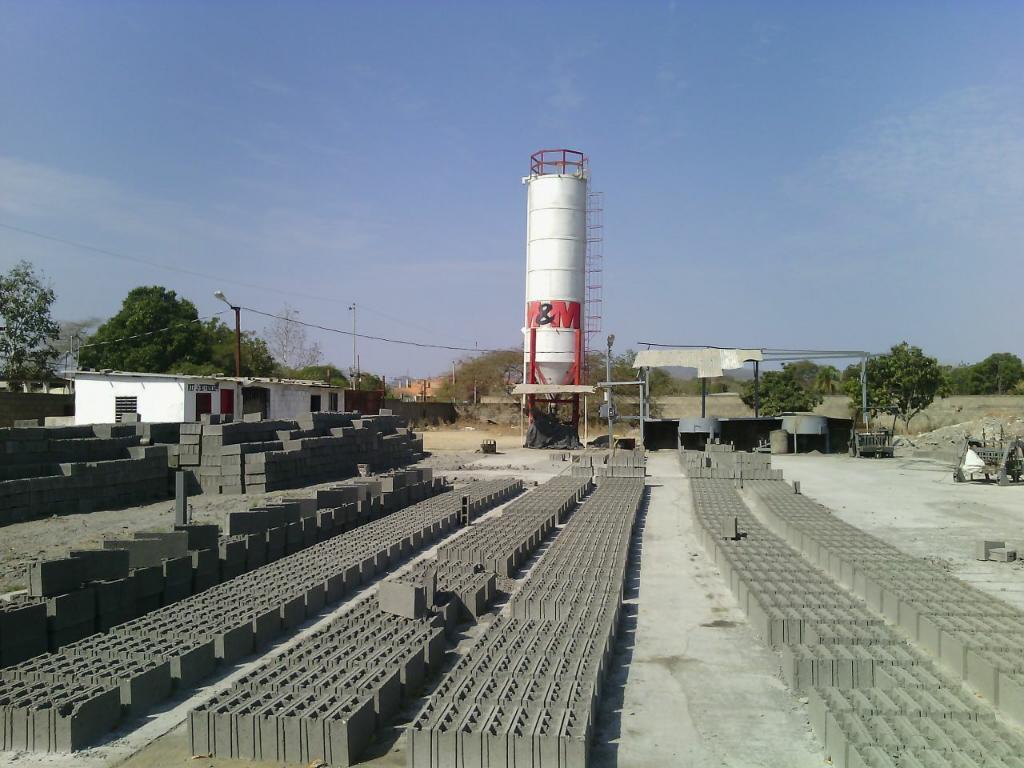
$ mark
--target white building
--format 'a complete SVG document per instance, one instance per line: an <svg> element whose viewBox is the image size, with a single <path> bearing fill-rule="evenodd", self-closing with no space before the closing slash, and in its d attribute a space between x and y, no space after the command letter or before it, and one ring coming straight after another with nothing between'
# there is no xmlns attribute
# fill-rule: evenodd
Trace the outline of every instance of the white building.
<svg viewBox="0 0 1024 768"><path fill-rule="evenodd" d="M171 422L196 421L204 414L232 415L239 420L242 414L258 413L268 419L294 419L311 412L344 410L344 390L321 382L280 379L140 373L113 371L77 371L68 375L75 379L75 425L118 422L124 413L137 413L142 422Z"/></svg>

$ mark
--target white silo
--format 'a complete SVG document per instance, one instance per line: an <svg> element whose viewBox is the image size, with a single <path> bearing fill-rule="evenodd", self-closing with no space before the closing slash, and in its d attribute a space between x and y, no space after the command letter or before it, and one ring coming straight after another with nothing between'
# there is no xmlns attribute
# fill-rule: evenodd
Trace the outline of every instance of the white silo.
<svg viewBox="0 0 1024 768"><path fill-rule="evenodd" d="M524 178L528 197L526 308L524 329L524 381L529 384L561 385L582 383L583 365L583 323L586 286L587 210L588 171L586 158L581 152L565 149L538 151L531 156L531 174ZM573 421L578 420L578 398L570 398L574 405ZM567 398L547 398L559 402L568 402Z"/></svg>

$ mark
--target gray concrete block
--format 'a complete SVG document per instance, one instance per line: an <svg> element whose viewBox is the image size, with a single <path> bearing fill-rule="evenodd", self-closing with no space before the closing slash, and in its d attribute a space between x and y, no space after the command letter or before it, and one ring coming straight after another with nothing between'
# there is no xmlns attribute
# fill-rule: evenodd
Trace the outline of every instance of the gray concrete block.
<svg viewBox="0 0 1024 768"><path fill-rule="evenodd" d="M82 584L82 570L80 562L72 557L62 559L40 560L30 562L28 571L29 583L29 595L39 597L47 597L70 592L79 588Z"/></svg>
<svg viewBox="0 0 1024 768"><path fill-rule="evenodd" d="M79 562L81 568L83 581L109 581L127 578L130 570L129 553L124 550L115 550L93 549L95 550L73 550L69 552L69 557Z"/></svg>

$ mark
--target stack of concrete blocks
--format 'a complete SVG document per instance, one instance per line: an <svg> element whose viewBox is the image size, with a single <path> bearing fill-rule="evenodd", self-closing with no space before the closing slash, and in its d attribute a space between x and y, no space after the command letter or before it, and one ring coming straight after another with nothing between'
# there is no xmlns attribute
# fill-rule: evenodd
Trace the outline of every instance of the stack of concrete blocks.
<svg viewBox="0 0 1024 768"><path fill-rule="evenodd" d="M592 478L556 477L526 496L511 503L500 515L472 528L463 535L439 548L437 558L439 563L456 562L479 566L486 571L505 577L511 577L592 487Z"/></svg>
<svg viewBox="0 0 1024 768"><path fill-rule="evenodd" d="M456 527L462 500L448 492L318 544L141 617L48 654L0 671L0 723L4 724L0 749L44 751L78 749L102 736L123 717L136 717L172 690L187 691L214 673L218 664L233 664L332 604L383 569L396 566L417 547L421 549ZM522 481L504 479L477 483L470 487L471 505L476 514L522 491ZM154 694L142 702L137 682L142 678Z"/></svg>
<svg viewBox="0 0 1024 768"><path fill-rule="evenodd" d="M431 576L434 580L433 609L443 617L444 624L449 634L453 633L457 624L467 621L476 621L495 600L498 592L496 574L486 571L481 567L454 561L440 562L433 560L414 570L413 575L420 577Z"/></svg>
<svg viewBox="0 0 1024 768"><path fill-rule="evenodd" d="M282 450L245 455L244 484L248 492L257 493L319 483L356 475L360 464L367 464L375 471L402 466L414 462L422 452L422 438L417 438L396 416L380 416L356 417L351 414L310 414L308 420L300 420L298 429L281 433Z"/></svg>
<svg viewBox="0 0 1024 768"><path fill-rule="evenodd" d="M846 523L781 482L755 481L749 484L761 502L767 525L751 514L731 481L696 479L691 482L694 513L704 547L717 564L756 631L767 644L782 650L784 678L794 691L808 696L811 723L833 765L887 768L910 765L967 765L1016 766L1024 740L994 719L991 703L1012 719L1024 719L1024 615L1016 609L955 579L939 567L916 559ZM747 536L736 541L720 536L722 517L736 517ZM984 699L964 689L961 680L974 688Z"/></svg>
<svg viewBox="0 0 1024 768"><path fill-rule="evenodd" d="M643 492L642 479L607 478L573 515L531 571L528 581L512 598L510 615L501 614L449 671L408 728L408 764L417 768L470 765L492 768L514 764L545 768L583 768L588 764L591 734L604 678L615 643L634 524Z"/></svg>
<svg viewBox="0 0 1024 768"><path fill-rule="evenodd" d="M1007 546L1007 542L1002 540L979 540L976 544L976 549L975 556L978 561L1014 562L1017 558L1017 550Z"/></svg>
<svg viewBox="0 0 1024 768"><path fill-rule="evenodd" d="M49 650L53 651L97 632L103 632L218 583L218 527L210 525L188 525L173 533L141 533L130 539L106 539L103 549L72 550L67 557L32 562L28 570L28 593L6 604L6 615L24 622L20 632L9 637L18 639L16 645L0 655L0 667L9 666ZM0 634L0 649L5 645Z"/></svg>
<svg viewBox="0 0 1024 768"><path fill-rule="evenodd" d="M79 513L146 503L168 497L169 491L167 446L140 445L139 424L114 424L71 427L0 428L0 525L50 515Z"/></svg>
<svg viewBox="0 0 1024 768"><path fill-rule="evenodd" d="M697 479L767 480L783 480L782 470L771 469L771 459L770 454L735 452L731 444L709 443L704 451L680 450L680 460L689 477Z"/></svg>
<svg viewBox="0 0 1024 768"><path fill-rule="evenodd" d="M196 441L198 452L193 448L189 449L190 456L194 456L197 468L193 470L197 486L205 493L245 493L244 476L244 458L246 454L280 450L282 445L278 435L282 430L288 430L294 427L294 422L281 420L242 421L221 423L215 419L189 426L189 431L197 434L189 436L189 442Z"/></svg>
<svg viewBox="0 0 1024 768"><path fill-rule="evenodd" d="M178 464L189 471L192 488L208 493L260 493L297 487L355 476L360 463L370 465L376 472L413 463L422 453L422 439L415 436L398 417L387 415L362 417L356 414L312 413L296 421L269 420L220 423L217 419L205 419L202 423L181 425Z"/></svg>
<svg viewBox="0 0 1024 768"><path fill-rule="evenodd" d="M617 450L607 454L603 465L595 467L594 475L598 478L604 477L639 478L646 477L646 455L642 449L635 449L631 451Z"/></svg>

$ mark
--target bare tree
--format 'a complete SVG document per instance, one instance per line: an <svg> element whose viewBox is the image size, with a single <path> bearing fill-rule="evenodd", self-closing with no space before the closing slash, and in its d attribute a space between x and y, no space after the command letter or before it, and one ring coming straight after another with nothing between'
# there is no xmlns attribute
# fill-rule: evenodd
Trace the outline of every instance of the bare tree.
<svg viewBox="0 0 1024 768"><path fill-rule="evenodd" d="M309 341L306 327L298 322L299 311L286 303L272 325L264 330L264 335L272 355L283 367L292 371L319 364L322 358L322 352L318 343Z"/></svg>
<svg viewBox="0 0 1024 768"><path fill-rule="evenodd" d="M70 370L77 367L77 359L78 351L102 322L102 318L96 317L90 317L80 320L63 320L57 321L60 329L58 338L56 342L56 357L54 363L54 370Z"/></svg>

